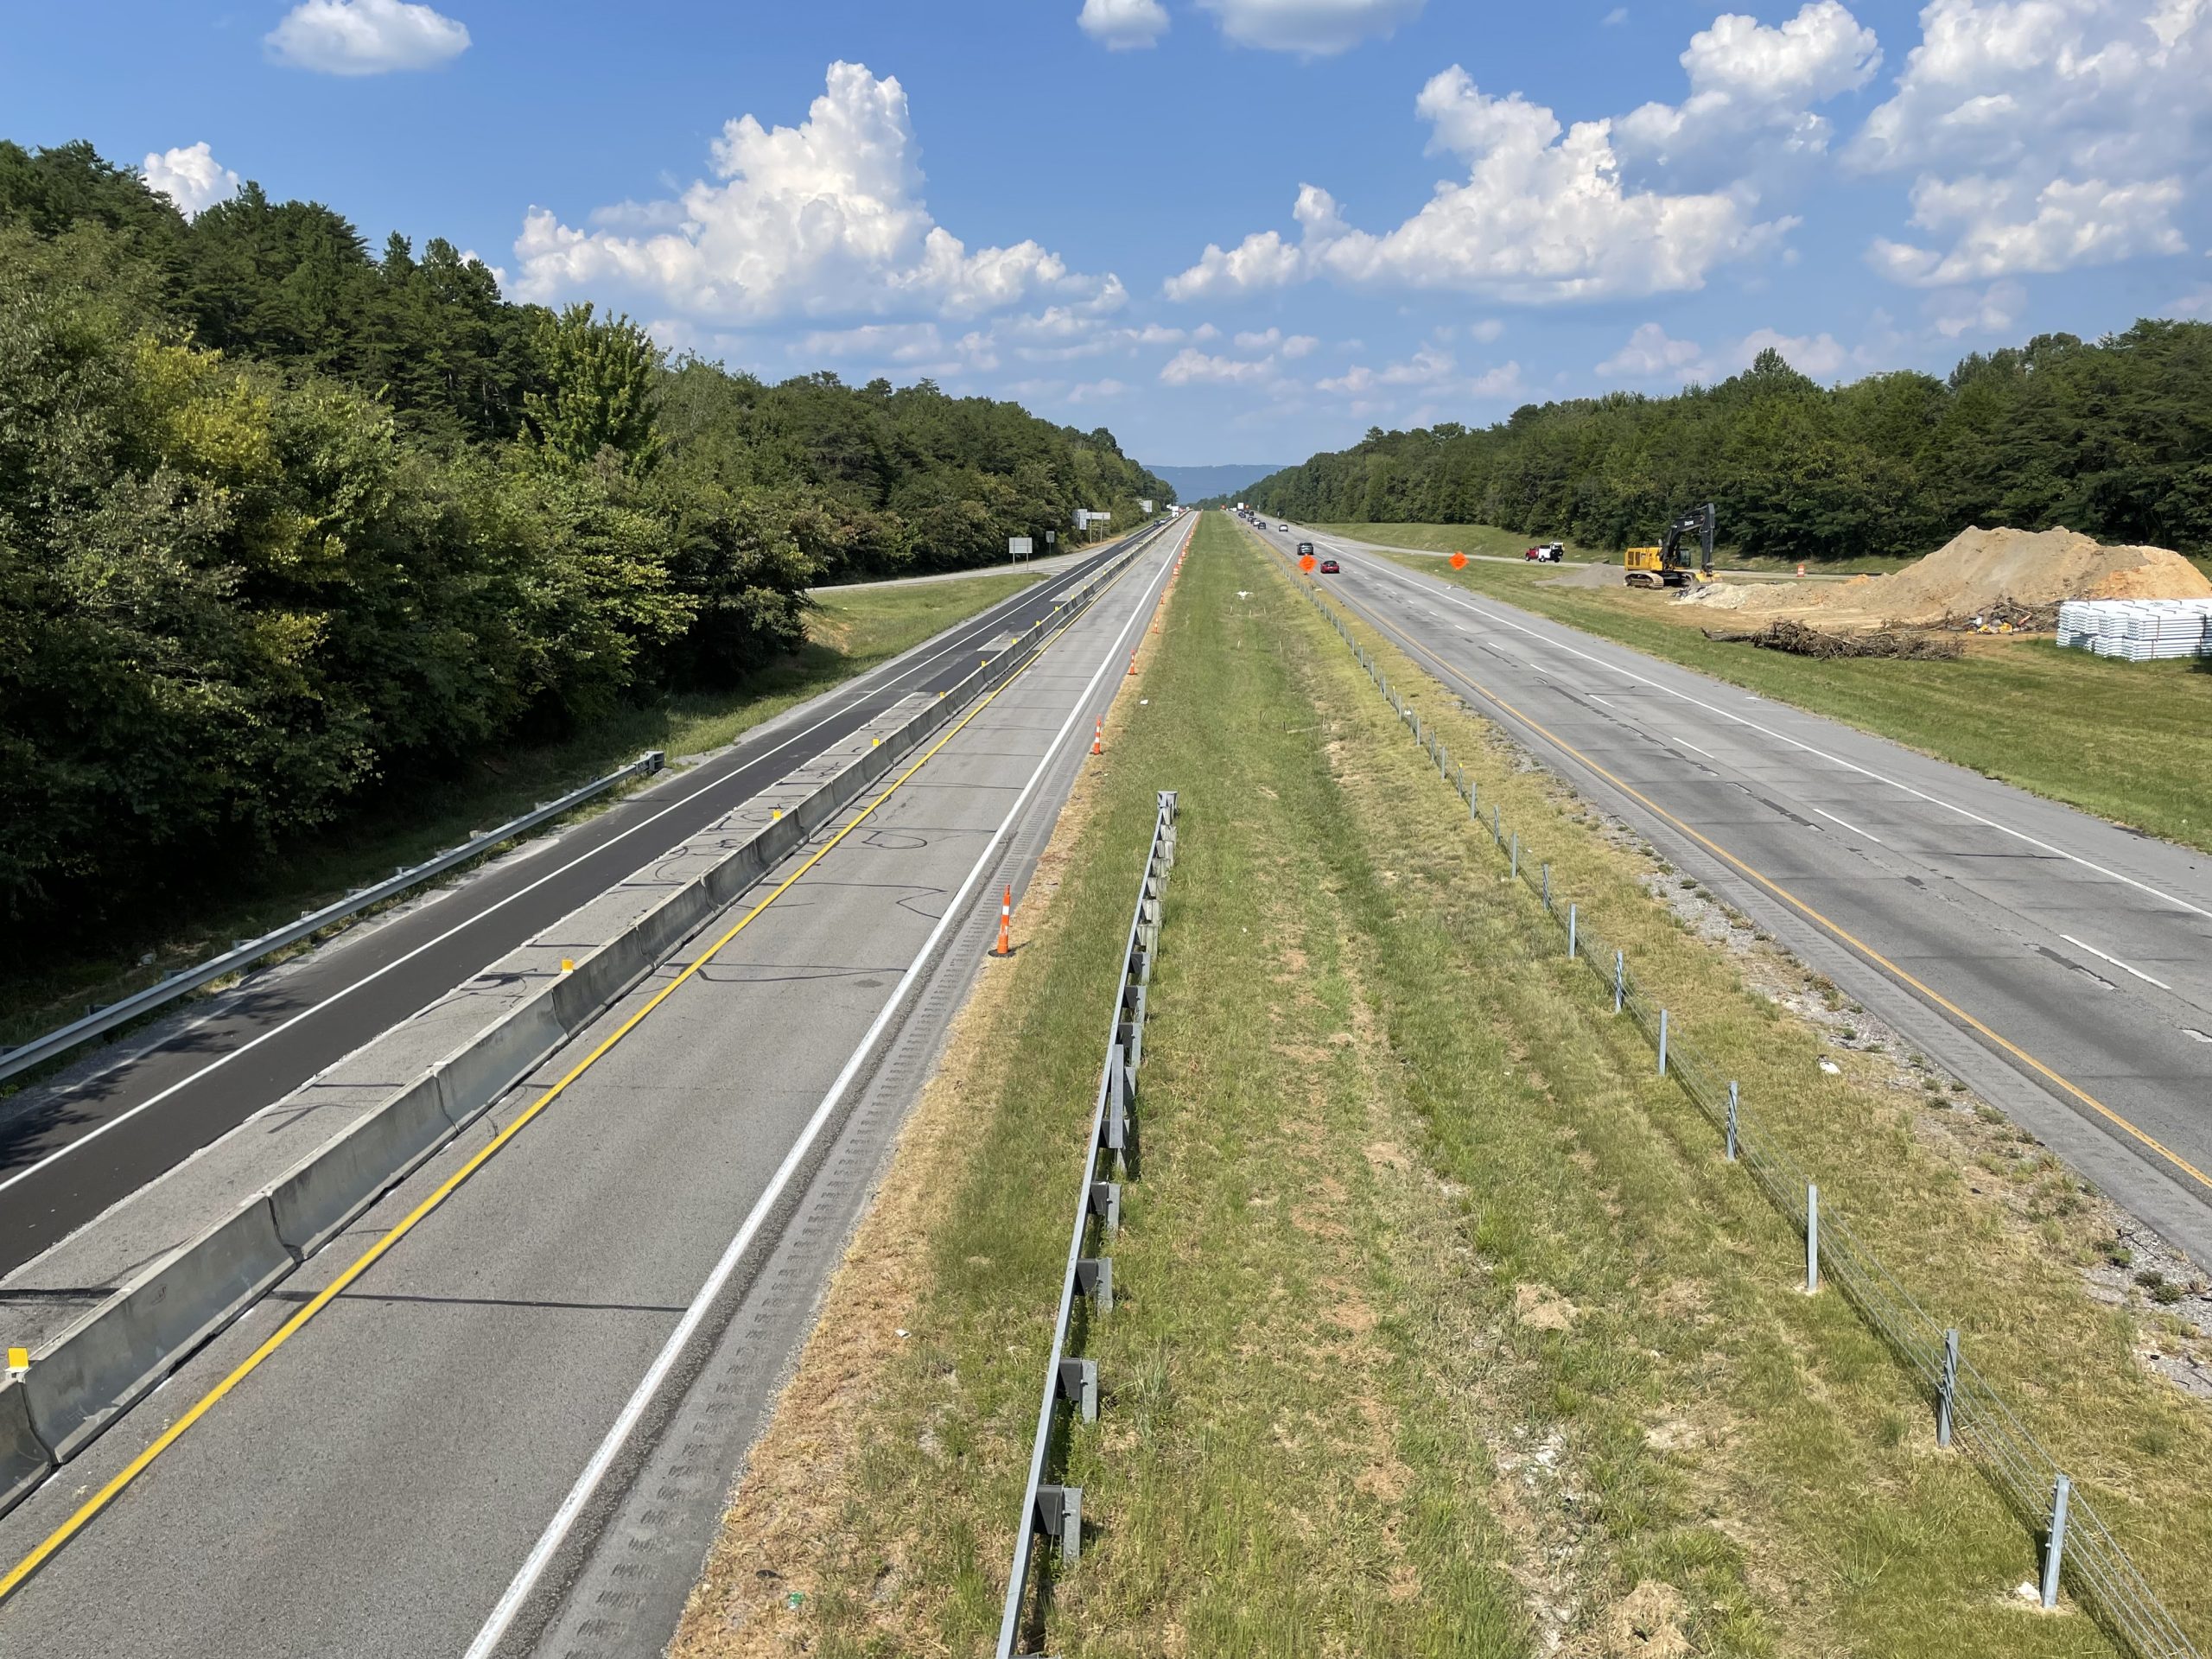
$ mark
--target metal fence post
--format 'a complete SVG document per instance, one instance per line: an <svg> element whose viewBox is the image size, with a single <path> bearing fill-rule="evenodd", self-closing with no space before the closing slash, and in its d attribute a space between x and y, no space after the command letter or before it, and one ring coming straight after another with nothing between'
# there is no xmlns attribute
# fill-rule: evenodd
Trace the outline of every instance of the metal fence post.
<svg viewBox="0 0 2212 1659"><path fill-rule="evenodd" d="M1549 880L1549 868L1548 861L1543 861L1541 867L1541 891L1542 902L1548 912L1550 906Z"/></svg>
<svg viewBox="0 0 2212 1659"><path fill-rule="evenodd" d="M1516 831L1512 834L1510 855L1510 879L1517 880L1518 855L1518 836Z"/></svg>
<svg viewBox="0 0 2212 1659"><path fill-rule="evenodd" d="M1570 961L1573 960L1577 954L1578 906L1571 901L1568 921L1568 942L1567 955Z"/></svg>
<svg viewBox="0 0 2212 1659"><path fill-rule="evenodd" d="M1817 1293L1819 1287L1819 1195L1817 1184L1808 1183L1807 1188L1806 1268L1806 1291L1808 1295Z"/></svg>
<svg viewBox="0 0 2212 1659"><path fill-rule="evenodd" d="M1502 843L1503 838L1501 811L1499 805L1494 801L1492 830L1494 843Z"/></svg>
<svg viewBox="0 0 2212 1659"><path fill-rule="evenodd" d="M1661 1008L1659 1015L1657 1046L1657 1063L1658 1075L1663 1077L1667 1073L1668 1056L1669 1017L1666 1009Z"/></svg>
<svg viewBox="0 0 2212 1659"><path fill-rule="evenodd" d="M2041 1584L2041 1604L2046 1610L2055 1607L2058 1592L2063 1548L2066 1533L2070 1482L2063 1471L2056 1474L2053 1499L2053 1516L2047 1543Z"/></svg>
<svg viewBox="0 0 2212 1659"><path fill-rule="evenodd" d="M1624 957L1623 951L1616 950L1616 967L1614 977L1614 999L1613 1012L1617 1015L1622 1011L1624 995Z"/></svg>
<svg viewBox="0 0 2212 1659"><path fill-rule="evenodd" d="M1959 1351L1959 1330L1953 1326L1946 1331L1942 1385L1938 1401L1937 1440L1939 1447L1948 1448L1952 1443Z"/></svg>
<svg viewBox="0 0 2212 1659"><path fill-rule="evenodd" d="M1737 1081L1732 1079L1730 1083L1726 1122L1725 1159L1732 1163L1737 1159L1738 1144L1738 1086Z"/></svg>

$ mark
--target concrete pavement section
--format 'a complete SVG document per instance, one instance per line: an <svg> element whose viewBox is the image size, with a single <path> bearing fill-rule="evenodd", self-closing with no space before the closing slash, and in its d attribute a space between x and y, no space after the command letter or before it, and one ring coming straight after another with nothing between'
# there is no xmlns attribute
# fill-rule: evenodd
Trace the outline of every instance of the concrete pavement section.
<svg viewBox="0 0 2212 1659"><path fill-rule="evenodd" d="M1421 666L1798 955L2052 1147L2116 1201L2203 1264L2212 1256L2212 860L1498 601L1330 537L1299 532L1340 561L1341 575L1319 580L1413 652ZM1787 901L1749 871L1786 891L1820 918Z"/></svg>
<svg viewBox="0 0 2212 1659"><path fill-rule="evenodd" d="M524 1589L501 1652L658 1653L666 1642L729 1483L988 934L999 881L1025 880L1172 563L1174 537L1154 550L879 806L802 874L721 948L466 1183L236 1386L0 1607L0 1650L50 1656L462 1654L541 1543L545 1570ZM82 1492L106 1480L423 1198L728 926L712 927L323 1252L0 1525L0 1574L69 1518ZM702 1315L657 1395L634 1398L689 1314ZM711 1271L747 1228L757 1229L719 1297L699 1300ZM607 1479L579 1498L577 1480L604 1453ZM549 1523L573 1499L573 1524L549 1538ZM609 1440L626 1408L637 1409L636 1432Z"/></svg>
<svg viewBox="0 0 2212 1659"><path fill-rule="evenodd" d="M91 1054L60 1076L0 1101L0 1274L26 1262L384 1031L411 1016L631 872L651 855L686 837L913 693L939 690L967 673L992 643L1026 629L1122 543L1098 550L898 658L758 728L733 747L557 835L534 841L465 879L353 928L313 952L249 978L236 988Z"/></svg>

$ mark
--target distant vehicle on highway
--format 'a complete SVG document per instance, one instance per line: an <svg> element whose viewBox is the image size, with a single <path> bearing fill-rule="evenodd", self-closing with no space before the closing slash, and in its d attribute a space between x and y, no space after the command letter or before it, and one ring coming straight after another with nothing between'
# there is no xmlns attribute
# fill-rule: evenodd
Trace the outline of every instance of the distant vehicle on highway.
<svg viewBox="0 0 2212 1659"><path fill-rule="evenodd" d="M1524 560L1542 563L1559 563L1562 561L1564 550L1563 543L1554 541L1550 543L1528 548L1524 553Z"/></svg>
<svg viewBox="0 0 2212 1659"><path fill-rule="evenodd" d="M1314 551L1313 545L1311 542L1301 541L1296 544L1296 554L1301 557L1311 554Z"/></svg>
<svg viewBox="0 0 2212 1659"><path fill-rule="evenodd" d="M1321 560L1318 570L1322 574L1339 574L1338 562L1332 558Z"/></svg>

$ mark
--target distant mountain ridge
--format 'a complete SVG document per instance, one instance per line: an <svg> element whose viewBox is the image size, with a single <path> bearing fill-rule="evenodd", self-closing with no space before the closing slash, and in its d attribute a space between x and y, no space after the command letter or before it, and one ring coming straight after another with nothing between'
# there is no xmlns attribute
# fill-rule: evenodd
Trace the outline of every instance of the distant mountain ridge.
<svg viewBox="0 0 2212 1659"><path fill-rule="evenodd" d="M1147 469L1175 488L1178 499L1185 503L1238 491L1264 477L1284 469L1288 463L1232 463L1210 466L1151 466Z"/></svg>

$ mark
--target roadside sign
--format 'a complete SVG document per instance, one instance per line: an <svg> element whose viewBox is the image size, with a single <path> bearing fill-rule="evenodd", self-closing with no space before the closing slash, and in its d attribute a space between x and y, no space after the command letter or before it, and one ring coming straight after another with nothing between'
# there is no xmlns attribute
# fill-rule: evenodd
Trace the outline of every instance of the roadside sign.
<svg viewBox="0 0 2212 1659"><path fill-rule="evenodd" d="M1151 516L1154 509L1154 500L1151 499L1140 499L1139 505L1141 512L1147 517Z"/></svg>
<svg viewBox="0 0 2212 1659"><path fill-rule="evenodd" d="M1313 555L1308 554L1300 557L1299 563L1301 570L1311 573L1316 567L1317 562Z"/></svg>
<svg viewBox="0 0 2212 1659"><path fill-rule="evenodd" d="M1045 538L1049 547L1056 543L1057 531L1049 530L1045 533Z"/></svg>
<svg viewBox="0 0 2212 1659"><path fill-rule="evenodd" d="M1030 537L1009 537L1008 543L1010 562L1028 558L1033 556L1033 542Z"/></svg>
<svg viewBox="0 0 2212 1659"><path fill-rule="evenodd" d="M1465 569L1468 562L1467 556L1462 551L1455 550L1451 556L1449 563L1454 569Z"/></svg>

